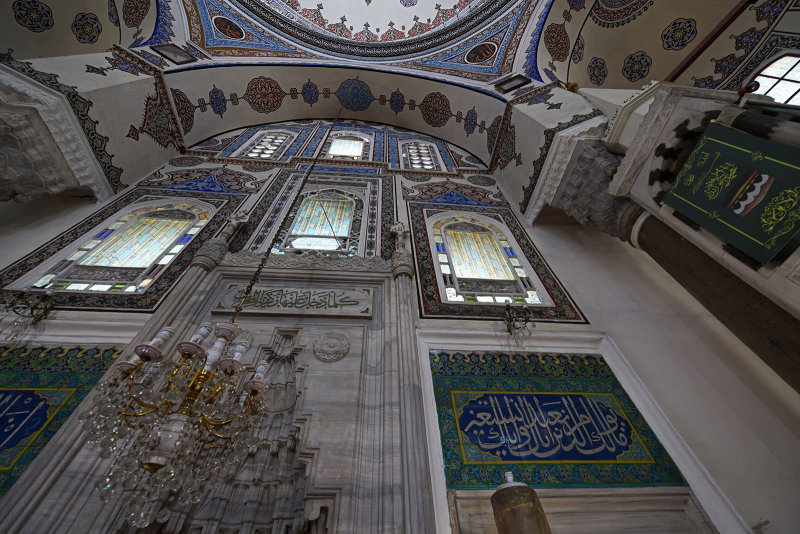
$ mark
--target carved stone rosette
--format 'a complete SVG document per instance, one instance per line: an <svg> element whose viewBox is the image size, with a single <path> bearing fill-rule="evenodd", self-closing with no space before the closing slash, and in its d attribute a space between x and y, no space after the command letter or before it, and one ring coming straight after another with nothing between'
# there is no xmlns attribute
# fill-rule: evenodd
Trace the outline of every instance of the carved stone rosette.
<svg viewBox="0 0 800 534"><path fill-rule="evenodd" d="M314 357L323 362L332 363L343 359L348 353L350 349L350 342L348 337L342 333L332 332L326 332L313 342L312 350Z"/></svg>

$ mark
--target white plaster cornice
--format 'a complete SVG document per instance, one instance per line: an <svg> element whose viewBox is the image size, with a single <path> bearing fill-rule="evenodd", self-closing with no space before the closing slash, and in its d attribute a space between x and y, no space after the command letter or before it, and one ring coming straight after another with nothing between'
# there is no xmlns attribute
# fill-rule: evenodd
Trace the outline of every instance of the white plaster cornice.
<svg viewBox="0 0 800 534"><path fill-rule="evenodd" d="M92 190L99 201L104 201L112 197L114 193L83 132L71 107L63 95L31 80L14 70L0 64L0 102L6 108L29 114L36 114L42 120L75 179L78 184Z"/></svg>

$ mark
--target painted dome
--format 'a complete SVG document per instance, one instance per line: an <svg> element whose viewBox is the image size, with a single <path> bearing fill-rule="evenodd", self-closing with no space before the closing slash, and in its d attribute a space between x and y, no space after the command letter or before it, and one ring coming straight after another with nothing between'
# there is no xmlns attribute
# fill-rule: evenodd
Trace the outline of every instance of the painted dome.
<svg viewBox="0 0 800 534"><path fill-rule="evenodd" d="M515 0L458 0L450 8L428 0L333 0L314 4L314 0L239 0L249 11L266 25L312 49L344 56L357 56L373 58L393 58L422 53L450 43L489 22Z"/></svg>

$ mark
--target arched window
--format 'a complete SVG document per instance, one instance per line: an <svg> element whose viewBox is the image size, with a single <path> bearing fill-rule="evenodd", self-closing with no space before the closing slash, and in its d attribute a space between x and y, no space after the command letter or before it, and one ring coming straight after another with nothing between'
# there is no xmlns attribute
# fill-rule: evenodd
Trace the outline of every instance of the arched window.
<svg viewBox="0 0 800 534"><path fill-rule="evenodd" d="M755 79L760 85L756 93L772 97L776 102L800 105L800 55L785 55L771 63L756 75Z"/></svg>
<svg viewBox="0 0 800 534"><path fill-rule="evenodd" d="M509 303L535 305L552 305L548 294L524 256L506 228L500 222L475 214L444 213L430 219L429 234L435 266L440 283L440 295L443 301L482 304L502 304Z"/></svg>
<svg viewBox="0 0 800 534"><path fill-rule="evenodd" d="M335 252L346 256L363 255L361 236L364 229L362 216L364 200L352 191L333 189L323 189L302 194L297 207L289 214L278 238L272 248L272 253L281 254L290 251L319 250Z"/></svg>
<svg viewBox="0 0 800 534"><path fill-rule="evenodd" d="M90 233L90 237L76 241L43 266L44 271L38 269L34 271L35 281L31 284L32 288L59 291L128 292L143 292L187 245L211 218L214 209L204 203L176 201L151 201L129 207Z"/></svg>
<svg viewBox="0 0 800 534"><path fill-rule="evenodd" d="M400 143L401 164L402 168L426 171L442 171L443 165L437 147L431 143L416 141L410 141Z"/></svg>

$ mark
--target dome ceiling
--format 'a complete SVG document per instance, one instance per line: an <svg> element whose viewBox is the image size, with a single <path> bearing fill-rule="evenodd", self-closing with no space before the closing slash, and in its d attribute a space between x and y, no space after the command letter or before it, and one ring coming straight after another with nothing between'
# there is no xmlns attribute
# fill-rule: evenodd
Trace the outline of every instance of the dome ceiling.
<svg viewBox="0 0 800 534"><path fill-rule="evenodd" d="M425 53L451 43L490 22L516 0L459 0L450 7L426 0L335 0L314 4L314 0L237 0L239 4L268 28L276 30L314 50L341 56L391 59Z"/></svg>

